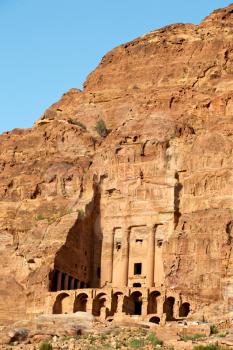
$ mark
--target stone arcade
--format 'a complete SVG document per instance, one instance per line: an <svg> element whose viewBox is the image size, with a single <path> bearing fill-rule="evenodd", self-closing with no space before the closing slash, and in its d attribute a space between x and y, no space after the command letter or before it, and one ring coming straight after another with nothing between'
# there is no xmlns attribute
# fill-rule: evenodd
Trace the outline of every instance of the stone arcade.
<svg viewBox="0 0 233 350"><path fill-rule="evenodd" d="M150 321L157 324L180 319L187 317L190 311L190 303L180 295L174 291L155 288L135 288L123 288L83 289L60 291L49 295L47 299L47 313L61 314L62 313L71 313L79 311L87 311L103 320L121 319L125 319L134 315L140 320Z"/></svg>

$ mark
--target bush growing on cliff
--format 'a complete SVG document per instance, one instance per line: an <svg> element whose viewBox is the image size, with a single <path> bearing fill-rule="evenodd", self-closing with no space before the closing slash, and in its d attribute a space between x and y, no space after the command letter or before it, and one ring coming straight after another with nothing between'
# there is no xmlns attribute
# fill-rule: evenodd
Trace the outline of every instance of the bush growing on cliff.
<svg viewBox="0 0 233 350"><path fill-rule="evenodd" d="M100 119L96 124L95 128L98 133L101 137L106 137L108 135L109 131L107 128L105 123L104 120Z"/></svg>
<svg viewBox="0 0 233 350"><path fill-rule="evenodd" d="M45 220L46 219L42 214L38 214L37 216L36 214L35 220L38 221Z"/></svg>
<svg viewBox="0 0 233 350"><path fill-rule="evenodd" d="M222 332L217 335L222 338L223 338L224 336L225 338L228 333L226 330L226 332Z"/></svg>
<svg viewBox="0 0 233 350"><path fill-rule="evenodd" d="M218 329L216 325L214 324L213 323L210 327L210 330L211 334L217 334L218 333Z"/></svg>
<svg viewBox="0 0 233 350"><path fill-rule="evenodd" d="M69 118L68 121L68 123L74 125L78 126L84 130L86 130L86 126L82 123L79 121L75 120L71 118Z"/></svg>

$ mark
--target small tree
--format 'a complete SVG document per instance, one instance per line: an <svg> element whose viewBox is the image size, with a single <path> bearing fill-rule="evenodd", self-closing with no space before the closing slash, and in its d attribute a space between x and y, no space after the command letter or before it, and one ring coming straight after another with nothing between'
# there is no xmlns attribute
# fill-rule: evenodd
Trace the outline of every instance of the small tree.
<svg viewBox="0 0 233 350"><path fill-rule="evenodd" d="M86 130L87 129L85 125L79 121L77 120L75 120L71 118L69 118L68 121L68 123L74 125L78 126L84 130Z"/></svg>
<svg viewBox="0 0 233 350"><path fill-rule="evenodd" d="M213 323L210 327L211 334L217 334L218 333L218 329L216 325L214 324Z"/></svg>
<svg viewBox="0 0 233 350"><path fill-rule="evenodd" d="M109 131L107 128L105 123L103 119L99 119L101 120L97 121L96 126L95 128L98 133L101 137L106 137L108 135Z"/></svg>

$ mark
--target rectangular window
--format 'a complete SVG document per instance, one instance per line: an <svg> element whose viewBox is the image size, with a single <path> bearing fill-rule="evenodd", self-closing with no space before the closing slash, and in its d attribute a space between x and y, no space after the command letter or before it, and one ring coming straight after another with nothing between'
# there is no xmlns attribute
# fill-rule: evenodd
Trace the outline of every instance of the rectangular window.
<svg viewBox="0 0 233 350"><path fill-rule="evenodd" d="M142 269L142 263L135 263L134 266L134 275L141 275Z"/></svg>

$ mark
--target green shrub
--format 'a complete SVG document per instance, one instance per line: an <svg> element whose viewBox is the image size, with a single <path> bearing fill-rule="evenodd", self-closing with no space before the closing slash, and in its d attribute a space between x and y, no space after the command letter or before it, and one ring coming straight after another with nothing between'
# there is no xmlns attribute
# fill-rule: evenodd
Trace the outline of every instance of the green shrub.
<svg viewBox="0 0 233 350"><path fill-rule="evenodd" d="M205 338L205 335L201 334L196 333L198 334L188 335L181 335L180 338L181 340L186 341L190 340L194 341L192 340L196 340L200 339Z"/></svg>
<svg viewBox="0 0 233 350"><path fill-rule="evenodd" d="M128 343L128 345L132 348L137 348L142 349L140 348L144 347L145 343L145 340L143 339L131 339Z"/></svg>
<svg viewBox="0 0 233 350"><path fill-rule="evenodd" d="M221 347L218 345L213 344L210 344L206 345L199 345L194 347L193 350L223 350L224 348L225 347Z"/></svg>
<svg viewBox="0 0 233 350"><path fill-rule="evenodd" d="M37 214L39 215L36 215L35 219L36 221L45 220L46 218L41 214Z"/></svg>
<svg viewBox="0 0 233 350"><path fill-rule="evenodd" d="M91 344L96 341L96 337L92 335L88 335L88 340L89 340Z"/></svg>
<svg viewBox="0 0 233 350"><path fill-rule="evenodd" d="M99 335L101 336L100 337L101 341L103 341L107 339L107 335L103 333Z"/></svg>
<svg viewBox="0 0 233 350"><path fill-rule="evenodd" d="M72 214L73 212L73 210L74 209L70 208L66 210L66 214Z"/></svg>
<svg viewBox="0 0 233 350"><path fill-rule="evenodd" d="M44 342L40 345L39 350L53 350L53 349L52 345L48 342Z"/></svg>
<svg viewBox="0 0 233 350"><path fill-rule="evenodd" d="M69 118L68 121L68 123L74 125L78 126L84 130L86 130L87 129L85 125L79 121L75 120L71 118Z"/></svg>
<svg viewBox="0 0 233 350"><path fill-rule="evenodd" d="M96 124L95 128L98 133L101 137L106 137L108 135L109 131L107 128L105 123L104 120L100 119Z"/></svg>
<svg viewBox="0 0 233 350"><path fill-rule="evenodd" d="M147 338L147 339L153 346L160 345L162 346L163 345L163 341L159 340L154 333L150 333Z"/></svg>
<svg viewBox="0 0 233 350"><path fill-rule="evenodd" d="M219 333L218 336L221 337L226 337L227 333L228 332L221 332L223 333Z"/></svg>
<svg viewBox="0 0 233 350"><path fill-rule="evenodd" d="M85 214L84 210L82 209L78 209L77 211L79 215L79 216L81 219L84 218Z"/></svg>
<svg viewBox="0 0 233 350"><path fill-rule="evenodd" d="M210 330L211 334L217 334L218 333L218 329L216 325L214 324L213 323L210 327Z"/></svg>
<svg viewBox="0 0 233 350"><path fill-rule="evenodd" d="M55 222L63 216L63 214L58 212L59 213L53 213L51 216L47 217L48 223L49 225Z"/></svg>

